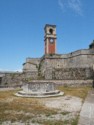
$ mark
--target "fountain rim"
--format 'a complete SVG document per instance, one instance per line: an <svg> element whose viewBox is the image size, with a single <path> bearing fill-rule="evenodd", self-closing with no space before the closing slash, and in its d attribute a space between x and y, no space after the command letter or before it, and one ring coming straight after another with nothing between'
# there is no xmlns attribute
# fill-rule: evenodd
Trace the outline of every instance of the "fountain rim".
<svg viewBox="0 0 94 125"><path fill-rule="evenodd" d="M32 91L28 92L24 91L19 91L14 95L21 97L25 97L34 98L32 97L38 98L42 98L51 97L55 97L64 95L64 92L63 92L59 90L55 90L57 89L46 92L42 91L44 92L40 91L41 92L37 91L34 91L36 92ZM46 84L50 85L49 84L55 85L53 86L57 85L53 82L38 82L32 81L34 82L27 82L23 83L23 86L27 85L28 86L30 84L42 84L42 85L46 83Z"/></svg>

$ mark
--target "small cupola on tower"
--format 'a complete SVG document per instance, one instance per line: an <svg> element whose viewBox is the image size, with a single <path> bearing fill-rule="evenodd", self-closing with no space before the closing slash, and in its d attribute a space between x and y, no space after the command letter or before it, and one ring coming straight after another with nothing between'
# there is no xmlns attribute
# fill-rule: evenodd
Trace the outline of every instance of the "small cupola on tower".
<svg viewBox="0 0 94 125"><path fill-rule="evenodd" d="M45 45L45 54L55 54L56 52L56 38L57 40L56 33L56 25L52 25L46 24L44 29L45 33L44 39Z"/></svg>

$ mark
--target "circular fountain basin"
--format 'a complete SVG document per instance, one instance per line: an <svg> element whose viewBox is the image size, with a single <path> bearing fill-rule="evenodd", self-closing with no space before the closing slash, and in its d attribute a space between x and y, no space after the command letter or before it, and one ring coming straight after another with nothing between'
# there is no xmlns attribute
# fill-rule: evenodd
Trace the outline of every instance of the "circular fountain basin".
<svg viewBox="0 0 94 125"><path fill-rule="evenodd" d="M60 91L55 89L55 84L51 82L29 82L31 83L27 83L24 85L22 87L23 90L18 92L19 93L14 94L17 96L24 97L49 97L60 96L64 94L64 92L60 92Z"/></svg>

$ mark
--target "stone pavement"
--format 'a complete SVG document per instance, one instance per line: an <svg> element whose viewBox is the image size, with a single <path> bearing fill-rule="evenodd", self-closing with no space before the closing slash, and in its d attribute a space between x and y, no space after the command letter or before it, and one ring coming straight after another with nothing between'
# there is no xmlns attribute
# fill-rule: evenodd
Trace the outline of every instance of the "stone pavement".
<svg viewBox="0 0 94 125"><path fill-rule="evenodd" d="M88 94L88 95L82 107L82 109L80 113L80 118L78 124L79 125L94 125L94 89L92 89Z"/></svg>

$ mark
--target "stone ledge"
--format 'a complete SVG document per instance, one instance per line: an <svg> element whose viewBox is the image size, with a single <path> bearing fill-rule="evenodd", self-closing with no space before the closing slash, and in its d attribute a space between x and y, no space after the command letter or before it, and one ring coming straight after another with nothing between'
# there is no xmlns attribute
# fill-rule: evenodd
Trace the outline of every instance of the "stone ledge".
<svg viewBox="0 0 94 125"><path fill-rule="evenodd" d="M89 79L90 80L32 80L32 82L52 82L56 84L57 85L70 86L76 87L83 86L92 86L93 84L93 80Z"/></svg>

